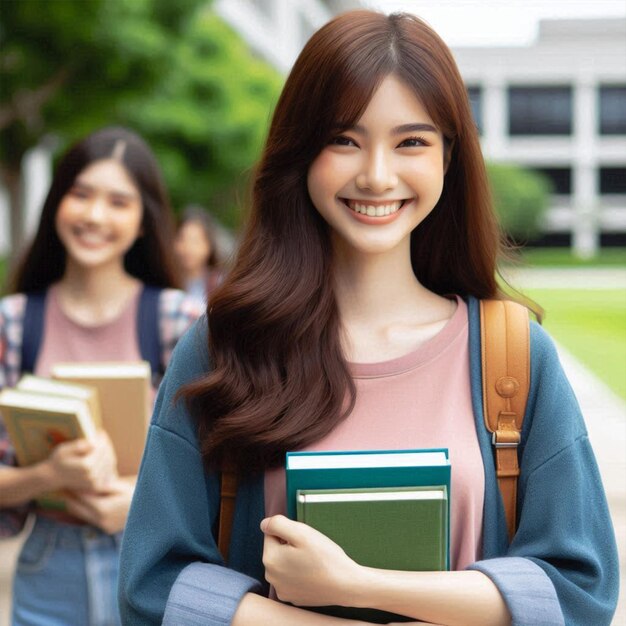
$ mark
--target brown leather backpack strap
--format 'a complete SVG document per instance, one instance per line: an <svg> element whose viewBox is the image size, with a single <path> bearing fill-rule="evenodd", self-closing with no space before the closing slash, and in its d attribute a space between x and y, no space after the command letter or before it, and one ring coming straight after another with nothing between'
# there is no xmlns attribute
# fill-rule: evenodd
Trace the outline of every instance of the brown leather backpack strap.
<svg viewBox="0 0 626 626"><path fill-rule="evenodd" d="M492 442L495 448L496 472L506 514L508 535L511 541L516 529L517 482L519 474L518 449L530 383L529 321L527 309L516 302L495 300L481 300L480 304L482 361L483 407L486 428L492 433Z"/></svg>
<svg viewBox="0 0 626 626"><path fill-rule="evenodd" d="M228 562L229 548L233 523L237 490L237 477L234 471L230 469L224 469L221 474L221 487L218 534L217 541L219 550L225 562Z"/></svg>

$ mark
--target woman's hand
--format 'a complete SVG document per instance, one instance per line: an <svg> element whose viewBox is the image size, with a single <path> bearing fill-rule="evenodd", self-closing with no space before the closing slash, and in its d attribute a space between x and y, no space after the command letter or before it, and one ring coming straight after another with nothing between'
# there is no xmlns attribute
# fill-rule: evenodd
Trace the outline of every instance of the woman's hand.
<svg viewBox="0 0 626 626"><path fill-rule="evenodd" d="M131 477L117 478L109 484L106 490L98 493L82 492L76 492L66 496L66 506L69 513L90 524L99 528L109 535L123 530L125 525L136 482L136 476Z"/></svg>
<svg viewBox="0 0 626 626"><path fill-rule="evenodd" d="M261 528L265 535L263 557L266 579L274 588L279 599L300 606L315 606L334 605L353 606L351 598L359 577L361 567L348 557L338 545L321 533L305 524L293 521L281 515L267 518L261 522Z"/></svg>
<svg viewBox="0 0 626 626"><path fill-rule="evenodd" d="M80 439L61 443L56 446L46 461L48 471L50 478L50 489L62 489L100 491L108 488L109 484L117 478L116 457L110 439L104 431L100 431L95 440Z"/></svg>

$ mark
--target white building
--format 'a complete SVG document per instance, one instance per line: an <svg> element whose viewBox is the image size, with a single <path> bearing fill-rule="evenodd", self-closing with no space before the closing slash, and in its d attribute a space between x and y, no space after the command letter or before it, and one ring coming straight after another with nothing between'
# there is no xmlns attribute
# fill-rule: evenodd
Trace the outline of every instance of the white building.
<svg viewBox="0 0 626 626"><path fill-rule="evenodd" d="M512 162L542 171L552 180L556 193L545 224L546 232L569 238L574 249L582 256L591 255L600 242L619 241L623 244L626 237L626 20L591 19L541 21L539 38L534 45L522 47L474 47L454 48L453 52L468 87L476 119L481 130L483 150L487 159Z"/></svg>
<svg viewBox="0 0 626 626"><path fill-rule="evenodd" d="M283 73L287 74L307 40L315 31L339 12L357 7L359 3L352 0L216 0L213 6L216 12L236 30L245 39L252 49Z"/></svg>
<svg viewBox="0 0 626 626"><path fill-rule="evenodd" d="M24 229L28 234L32 234L36 228L43 203L52 180L50 150L43 145L27 152L24 158L23 175L25 181L23 185ZM9 198L7 192L0 181L0 257L8 255L12 249L12 243L10 239L10 221Z"/></svg>

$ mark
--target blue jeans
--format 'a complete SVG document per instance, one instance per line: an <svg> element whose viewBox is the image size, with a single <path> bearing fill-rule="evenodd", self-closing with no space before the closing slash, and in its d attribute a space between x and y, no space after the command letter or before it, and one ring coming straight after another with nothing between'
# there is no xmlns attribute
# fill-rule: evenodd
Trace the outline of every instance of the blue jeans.
<svg viewBox="0 0 626 626"><path fill-rule="evenodd" d="M66 524L38 516L33 529L25 543L20 554L14 580L12 626L119 626L120 622L117 600L118 563L121 534L107 535L95 527Z"/></svg>

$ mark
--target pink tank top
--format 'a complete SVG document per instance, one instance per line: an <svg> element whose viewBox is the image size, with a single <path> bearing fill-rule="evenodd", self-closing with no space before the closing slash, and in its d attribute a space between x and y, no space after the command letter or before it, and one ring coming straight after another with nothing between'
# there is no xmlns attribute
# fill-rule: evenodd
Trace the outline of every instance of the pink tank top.
<svg viewBox="0 0 626 626"><path fill-rule="evenodd" d="M484 470L476 431L471 399L468 338L468 313L466 304L459 298L456 312L440 332L413 352L396 359L379 363L351 364L357 391L356 404L351 414L326 437L305 449L312 450L448 448L451 465L451 568L459 570L480 559L484 495ZM265 515L286 514L284 467L265 472Z"/></svg>

